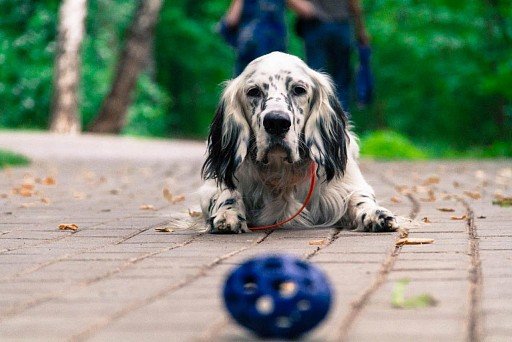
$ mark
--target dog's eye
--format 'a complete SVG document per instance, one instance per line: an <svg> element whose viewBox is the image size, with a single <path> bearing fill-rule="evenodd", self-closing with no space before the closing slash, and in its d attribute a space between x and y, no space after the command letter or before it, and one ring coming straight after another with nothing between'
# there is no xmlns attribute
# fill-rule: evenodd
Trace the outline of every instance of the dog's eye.
<svg viewBox="0 0 512 342"><path fill-rule="evenodd" d="M297 85L298 86L294 86L292 91L294 95L299 96L306 94L307 91L306 90L304 87Z"/></svg>
<svg viewBox="0 0 512 342"><path fill-rule="evenodd" d="M257 87L252 87L246 92L247 96L252 97L260 97L262 94L261 90Z"/></svg>

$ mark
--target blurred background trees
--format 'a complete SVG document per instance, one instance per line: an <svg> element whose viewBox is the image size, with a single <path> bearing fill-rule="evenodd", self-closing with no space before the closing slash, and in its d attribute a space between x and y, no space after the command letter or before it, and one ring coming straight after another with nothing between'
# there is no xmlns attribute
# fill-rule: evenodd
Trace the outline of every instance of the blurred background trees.
<svg viewBox="0 0 512 342"><path fill-rule="evenodd" d="M139 2L138 7L129 29L125 35L124 47L116 67L115 77L108 95L105 97L98 115L91 125L90 131L100 133L120 133L125 126L127 121L126 117L128 108L132 101L132 94L140 72L147 68L153 58L152 54L153 48L153 32L157 22L160 9L162 5L162 0L146 0Z"/></svg>
<svg viewBox="0 0 512 342"><path fill-rule="evenodd" d="M412 0L363 0L369 32L372 36L373 68L376 80L376 101L366 110L351 109L357 131L365 137L375 130L395 130L410 138L431 155L447 155L468 149L490 155L512 155L512 6L508 0L432 0L427 2ZM222 82L231 76L234 58L232 50L212 31L228 5L229 0L173 0L163 1L149 59L137 80L122 132L126 134L168 137L204 137L216 106ZM0 21L0 127L42 129L49 126L53 88L54 59L57 52L57 29L60 0L0 0L1 15ZM79 93L79 109L82 127L89 127L97 115L114 82L116 70L138 5L136 1L112 0L88 0L85 32L81 52L82 63ZM290 53L303 56L301 41L290 31ZM294 19L291 13L288 18L292 29Z"/></svg>

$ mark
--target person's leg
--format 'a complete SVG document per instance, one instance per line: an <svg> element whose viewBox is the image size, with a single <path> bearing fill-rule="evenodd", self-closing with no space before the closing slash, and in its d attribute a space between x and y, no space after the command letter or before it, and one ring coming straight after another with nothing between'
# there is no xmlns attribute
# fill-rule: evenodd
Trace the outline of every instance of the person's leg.
<svg viewBox="0 0 512 342"><path fill-rule="evenodd" d="M259 22L259 25L252 24L243 30L243 35L240 36L236 65L235 70L236 76L240 74L250 62L257 58L272 52L277 51L286 52L286 27L280 23L268 22Z"/></svg>
<svg viewBox="0 0 512 342"><path fill-rule="evenodd" d="M350 85L352 73L351 70L350 58L351 54L351 31L349 23L337 23L332 25L330 32L329 56L330 68L329 72L330 72L337 89L338 98L342 105L344 110L348 111L350 102Z"/></svg>
<svg viewBox="0 0 512 342"><path fill-rule="evenodd" d="M305 27L304 40L305 45L306 61L309 67L315 70L327 72L327 54L326 37L324 31L324 24L319 23L314 25L308 25Z"/></svg>

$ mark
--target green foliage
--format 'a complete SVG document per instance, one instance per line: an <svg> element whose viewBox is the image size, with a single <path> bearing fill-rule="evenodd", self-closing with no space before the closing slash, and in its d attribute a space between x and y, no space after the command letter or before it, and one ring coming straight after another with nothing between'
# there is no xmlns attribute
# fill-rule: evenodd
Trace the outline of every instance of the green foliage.
<svg viewBox="0 0 512 342"><path fill-rule="evenodd" d="M501 207L505 207L507 208L512 207L512 197L506 197L504 198L500 198L492 201L493 206L494 205L497 205Z"/></svg>
<svg viewBox="0 0 512 342"><path fill-rule="evenodd" d="M0 7L3 11L0 20L0 126L31 128L47 126L51 95L52 73L53 56L55 51L56 17L59 1L44 1L38 2L27 0L0 0Z"/></svg>
<svg viewBox="0 0 512 342"><path fill-rule="evenodd" d="M168 92L172 100L170 111L169 130L179 135L196 136L204 137L207 133L217 105L222 88L221 84L232 77L235 58L234 50L225 43L215 31L215 27L227 9L229 2L225 0L207 1L182 0L166 1L161 13L156 39L157 80ZM298 55L302 55L302 43L295 35L290 36L290 51ZM287 18L290 27L293 23L294 15L290 13Z"/></svg>
<svg viewBox="0 0 512 342"><path fill-rule="evenodd" d="M4 150L0 150L0 169L4 168L8 166L21 166L26 165L30 163L29 159L19 154L14 153Z"/></svg>
<svg viewBox="0 0 512 342"><path fill-rule="evenodd" d="M410 0L364 0L368 28L373 38L373 62L376 80L376 104L368 112L354 112L355 122L363 129L373 129L377 127L389 127L424 143L434 140L460 148L475 145L488 145L497 139L512 140L511 104L512 62L511 26L512 10L505 0L489 2L483 1L458 1L438 0L426 2ZM368 116L377 120L367 120Z"/></svg>
<svg viewBox="0 0 512 342"><path fill-rule="evenodd" d="M166 113L170 103L170 99L166 92L164 91L146 75L141 75L137 85L136 94L136 100L129 110L128 115L128 125L124 128L123 133L131 135L155 136L163 137L169 134L167 130L169 117Z"/></svg>
<svg viewBox="0 0 512 342"><path fill-rule="evenodd" d="M376 83L376 101L366 110L352 109L352 116L357 130L363 133L363 152L377 156L407 158L475 156L479 157L512 156L512 44L512 8L508 0L482 1L433 0L428 2L413 0L363 0L368 31L372 37L373 67ZM229 6L229 0L173 0L164 2L154 41L154 62L139 80L124 133L140 135L205 137L218 101L222 82L231 77L235 56L234 51L223 42L213 28ZM0 0L0 104L0 127L47 128L52 92L53 62L56 50L56 32L60 0ZM89 0L85 39L82 48L82 80L80 88L80 108L84 128L95 117L110 87L119 55L138 2L119 0ZM294 14L288 13L290 52L303 57L302 41L293 34ZM364 134L376 129L386 129L402 133L404 138L388 132L378 132L372 137ZM413 147L404 137L412 139L423 150ZM384 151L378 141L391 145Z"/></svg>
<svg viewBox="0 0 512 342"><path fill-rule="evenodd" d="M407 138L399 133L387 130L382 130L369 133L363 136L360 141L361 147L361 155L379 159L409 159L414 160L427 158L427 153L417 147Z"/></svg>
<svg viewBox="0 0 512 342"><path fill-rule="evenodd" d="M82 78L80 88L80 109L82 117L82 124L86 127L93 119L97 115L104 97L109 91L114 76L115 66L123 46L124 34L129 25L135 10L136 2L117 0L89 0L88 5L88 12L86 20L86 32L82 46Z"/></svg>
<svg viewBox="0 0 512 342"><path fill-rule="evenodd" d="M33 128L47 128L51 104L53 71L53 63L56 51L56 43L58 12L60 1L0 0L1 15L0 20L0 88L0 127ZM131 21L137 2L118 0L89 0L86 24L86 33L82 47L82 78L80 86L80 111L85 128L97 114L102 102L110 87L114 73L116 62L122 48L125 32ZM157 123L166 123L168 114L169 98L154 80L146 75L139 80L134 97L134 103L130 110L130 119L134 122L126 128L127 132L138 134L167 135L167 126L156 127ZM148 122L148 117L153 119L147 127L141 124Z"/></svg>
<svg viewBox="0 0 512 342"><path fill-rule="evenodd" d="M226 9L227 1L197 1L175 0L165 2L161 14L155 42L156 49L157 79L170 95L172 100L170 125L169 129L179 135L205 136L217 105L221 89L220 83L231 77L234 61L234 52L221 39L214 31L215 25Z"/></svg>
<svg viewBox="0 0 512 342"><path fill-rule="evenodd" d="M82 49L83 62L81 90L81 107L82 121L85 128L97 114L104 98L108 92L112 83L117 62L123 47L126 32L133 18L136 8L137 2L118 0L90 0L86 25L86 36L84 40ZM169 96L155 80L154 73L150 71L139 78L133 97L134 101L129 109L127 117L127 124L123 132L128 134L137 135L164 136L168 135L168 113L170 101Z"/></svg>
<svg viewBox="0 0 512 342"><path fill-rule="evenodd" d="M435 142L428 144L420 145L425 152L427 153L429 158L448 158L452 159L467 158L501 158L512 157L512 141L496 141L489 145L485 146L473 146L457 149L445 143Z"/></svg>
<svg viewBox="0 0 512 342"><path fill-rule="evenodd" d="M391 303L394 308L407 309L423 308L428 307L434 306L437 304L437 300L428 294L423 294L409 298L405 298L405 291L407 286L411 281L408 279L401 279L395 283L393 288L392 295Z"/></svg>
<svg viewBox="0 0 512 342"><path fill-rule="evenodd" d="M512 141L497 141L487 146L475 146L462 149L456 149L448 144L441 142L437 142L426 144L415 144L407 137L397 132L389 130L376 130L364 134L360 140L361 150L361 156L388 160L399 159L405 160L438 159L482 158L501 158L512 157Z"/></svg>

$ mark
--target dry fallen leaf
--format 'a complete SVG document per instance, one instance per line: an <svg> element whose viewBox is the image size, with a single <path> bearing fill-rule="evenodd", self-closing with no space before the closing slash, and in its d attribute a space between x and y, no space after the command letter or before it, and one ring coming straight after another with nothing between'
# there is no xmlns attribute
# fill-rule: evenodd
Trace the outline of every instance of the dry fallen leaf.
<svg viewBox="0 0 512 342"><path fill-rule="evenodd" d="M34 193L34 184L30 182L25 181L23 184L18 187L15 187L11 189L11 194L15 195L19 195L25 197L29 197L33 195Z"/></svg>
<svg viewBox="0 0 512 342"><path fill-rule="evenodd" d="M184 201L185 200L185 196L183 194L179 195L173 195L170 190L166 187L164 187L163 190L163 195L166 200L172 204L173 204Z"/></svg>
<svg viewBox="0 0 512 342"><path fill-rule="evenodd" d="M401 227L399 228L398 229L398 234L400 239L407 238L409 234L409 229Z"/></svg>
<svg viewBox="0 0 512 342"><path fill-rule="evenodd" d="M436 209L443 212L452 212L456 211L452 208L442 207L439 207L437 208Z"/></svg>
<svg viewBox="0 0 512 342"><path fill-rule="evenodd" d="M421 186L415 185L412 189L413 192L421 194L422 193L428 193L430 190L430 188L425 186Z"/></svg>
<svg viewBox="0 0 512 342"><path fill-rule="evenodd" d="M45 204L50 204L50 202L51 202L49 198L43 197L42 199L41 197L41 202Z"/></svg>
<svg viewBox="0 0 512 342"><path fill-rule="evenodd" d="M392 196L390 199L391 202L394 203L400 203L402 202L400 198L397 196Z"/></svg>
<svg viewBox="0 0 512 342"><path fill-rule="evenodd" d="M405 185L395 186L396 191L404 195L408 195L412 192L411 191L408 186Z"/></svg>
<svg viewBox="0 0 512 342"><path fill-rule="evenodd" d="M421 201L428 202L432 202L436 201L436 197L433 190L431 189L429 189L427 195L428 193L428 197L424 198L420 198Z"/></svg>
<svg viewBox="0 0 512 342"><path fill-rule="evenodd" d="M184 201L185 199L185 195L181 194L182 195L177 195L173 197L173 201L171 203L173 204Z"/></svg>
<svg viewBox="0 0 512 342"><path fill-rule="evenodd" d="M472 198L473 199L479 199L481 198L481 194L479 192L473 191L464 191L464 194L468 197Z"/></svg>
<svg viewBox="0 0 512 342"><path fill-rule="evenodd" d="M33 190L25 187L24 187L17 189L17 193L21 196L26 197L30 197L34 193Z"/></svg>
<svg viewBox="0 0 512 342"><path fill-rule="evenodd" d="M77 231L79 227L75 224L71 223L72 224L66 223L68 224L59 224L59 230L68 230Z"/></svg>
<svg viewBox="0 0 512 342"><path fill-rule="evenodd" d="M314 245L316 246L323 245L325 241L324 239L319 239L321 240L311 240L309 241L309 245Z"/></svg>
<svg viewBox="0 0 512 342"><path fill-rule="evenodd" d="M434 239L420 238L410 238L406 237L408 238L402 238L397 240L395 244L397 245L395 246L410 245L431 244L434 243Z"/></svg>
<svg viewBox="0 0 512 342"><path fill-rule="evenodd" d="M87 196L87 194L82 192L75 191L74 193L73 191L73 196L76 200L77 199L81 200L86 198Z"/></svg>
<svg viewBox="0 0 512 342"><path fill-rule="evenodd" d="M502 189L499 189L495 190L493 195L494 197L494 199L501 199L507 197L504 194L504 190Z"/></svg>
<svg viewBox="0 0 512 342"><path fill-rule="evenodd" d="M463 216L451 216L451 218L449 219L454 220L464 220L468 217L465 215L461 215Z"/></svg>
<svg viewBox="0 0 512 342"><path fill-rule="evenodd" d="M426 186L429 185L438 184L440 181L440 177L436 175L434 175L429 177L422 182L422 185Z"/></svg>
<svg viewBox="0 0 512 342"><path fill-rule="evenodd" d="M425 217L421 220L425 223L431 223L431 221L427 218L429 217Z"/></svg>
<svg viewBox="0 0 512 342"><path fill-rule="evenodd" d="M55 179L52 177L47 177L41 180L41 184L46 185L55 185L56 183Z"/></svg>
<svg viewBox="0 0 512 342"><path fill-rule="evenodd" d="M163 195L166 200L170 202L172 202L173 198L173 196L169 189L166 187L164 187L163 190Z"/></svg>
<svg viewBox="0 0 512 342"><path fill-rule="evenodd" d="M188 209L188 212L189 216L194 217L202 217L202 213L197 211L195 211Z"/></svg>
<svg viewBox="0 0 512 342"><path fill-rule="evenodd" d="M26 182L21 185L21 189L32 190L34 189L34 184L32 183Z"/></svg>
<svg viewBox="0 0 512 342"><path fill-rule="evenodd" d="M168 227L159 227L154 229L157 231L160 232L173 232L174 230Z"/></svg>
<svg viewBox="0 0 512 342"><path fill-rule="evenodd" d="M144 204L139 207L140 210L151 210L155 211L156 209L153 205L149 204Z"/></svg>

